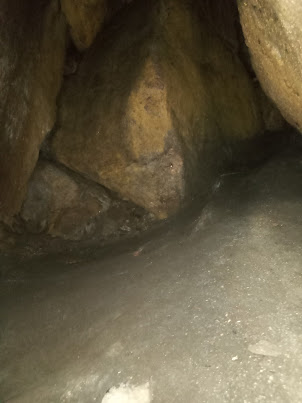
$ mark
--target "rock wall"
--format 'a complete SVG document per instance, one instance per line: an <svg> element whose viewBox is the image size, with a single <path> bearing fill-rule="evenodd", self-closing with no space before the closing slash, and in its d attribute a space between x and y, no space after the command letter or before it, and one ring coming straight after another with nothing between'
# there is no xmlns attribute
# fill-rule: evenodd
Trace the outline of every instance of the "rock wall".
<svg viewBox="0 0 302 403"><path fill-rule="evenodd" d="M53 127L56 117L56 100L61 84L65 47L65 21L60 11L58 1L54 0L46 1L34 0L30 1L16 0L2 0L0 7L0 46L1 50L0 61L0 155L0 219L9 221L11 217L19 212L26 193L28 181L38 158L40 146L45 136Z"/></svg>
<svg viewBox="0 0 302 403"><path fill-rule="evenodd" d="M0 44L3 50L0 59L0 219L10 224L16 215L30 232L44 232L67 239L81 239L96 231L106 234L145 226L153 217L164 218L171 216L196 194L206 194L220 171L235 157L240 161L252 158L255 153L249 142L261 139L264 132L281 130L285 122L274 106L263 93L252 69L240 28L237 7L235 1L129 0L77 0L50 0L40 1L4 0L0 6ZM107 187L109 208L99 194L106 194ZM137 210L142 224L136 221ZM122 214L114 214L118 208Z"/></svg>
<svg viewBox="0 0 302 403"><path fill-rule="evenodd" d="M61 96L58 123L59 129L53 139L52 147L55 158L70 168L83 174L145 208L162 219L176 212L199 179L200 162L204 157L208 144L214 144L212 148L221 146L228 139L245 139L258 134L265 128L253 84L236 53L222 37L211 29L208 18L193 2L163 0L151 2L135 2L114 20L111 26L98 37L84 58L76 75L66 81ZM236 42L236 33L230 33L230 43Z"/></svg>
<svg viewBox="0 0 302 403"><path fill-rule="evenodd" d="M302 105L302 28L301 24L302 18L302 2L299 0L239 0L238 3L242 27L251 55L253 67L262 86L267 95L273 100L287 121L301 132L302 130L302 117L301 113Z"/></svg>

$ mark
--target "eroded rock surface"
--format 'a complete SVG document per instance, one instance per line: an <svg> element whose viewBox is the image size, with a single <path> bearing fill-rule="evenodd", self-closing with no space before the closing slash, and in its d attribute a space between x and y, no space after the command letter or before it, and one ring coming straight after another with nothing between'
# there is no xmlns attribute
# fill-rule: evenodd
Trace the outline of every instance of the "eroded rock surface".
<svg viewBox="0 0 302 403"><path fill-rule="evenodd" d="M35 233L46 232L52 235L68 239L75 240L81 239L85 236L93 233L95 228L95 220L109 208L110 204L110 199L105 190L98 187L94 188L72 177L65 171L48 162L39 161L30 182L27 197L22 209L21 216L25 223L28 230Z"/></svg>
<svg viewBox="0 0 302 403"><path fill-rule="evenodd" d="M0 219L10 221L11 217L19 212L27 189L27 183L37 161L41 143L46 135L53 127L56 115L56 98L60 88L65 48L65 23L57 0L42 1L3 0L0 7L0 46L1 50L0 61L0 207Z"/></svg>
<svg viewBox="0 0 302 403"><path fill-rule="evenodd" d="M302 28L301 24L302 18L302 2L299 0L239 0L238 2L242 26L248 47L249 47L252 58L252 64L263 88L267 94L276 104L289 123L302 132L302 117L301 113L302 105Z"/></svg>
<svg viewBox="0 0 302 403"><path fill-rule="evenodd" d="M25 230L33 235L42 233L72 241L90 239L95 239L102 241L117 239L126 236L135 234L148 228L153 219L152 215L131 203L120 200L101 186L86 180L63 167L45 160L40 159L30 180L27 195L20 214L21 221L17 222L19 231Z"/></svg>
<svg viewBox="0 0 302 403"><path fill-rule="evenodd" d="M211 177L211 166L207 172L203 163L205 156L215 149L221 148L229 141L238 141L252 137L264 130L264 124L261 109L257 101L255 88L236 52L236 32L230 28L234 23L232 13L226 18L223 14L217 30L215 22L214 10L204 10L193 2L185 5L180 1L165 0L145 3L135 2L122 12L102 34L97 37L92 47L85 56L76 75L69 77L65 84L61 98L57 132L52 141L53 154L61 163L118 193L123 197L136 203L161 218L171 215L178 210L186 196L203 177ZM220 163L213 154L212 159L217 167ZM228 41L222 34L223 30L229 34Z"/></svg>

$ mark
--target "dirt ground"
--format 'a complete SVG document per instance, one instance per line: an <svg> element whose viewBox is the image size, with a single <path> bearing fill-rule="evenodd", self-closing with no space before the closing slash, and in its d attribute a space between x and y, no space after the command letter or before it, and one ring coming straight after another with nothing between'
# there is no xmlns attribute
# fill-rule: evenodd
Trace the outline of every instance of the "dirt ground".
<svg viewBox="0 0 302 403"><path fill-rule="evenodd" d="M249 402L302 403L302 150L296 148L279 154L259 168L247 173L233 172L222 176L216 184L213 196L206 206L196 204L179 218L140 237L103 248L93 247L67 251L63 253L12 259L6 256L1 257L0 311L0 401L29 403L50 402L110 402L107 391L114 387L140 387L145 384L150 398L126 401L164 403Z"/></svg>

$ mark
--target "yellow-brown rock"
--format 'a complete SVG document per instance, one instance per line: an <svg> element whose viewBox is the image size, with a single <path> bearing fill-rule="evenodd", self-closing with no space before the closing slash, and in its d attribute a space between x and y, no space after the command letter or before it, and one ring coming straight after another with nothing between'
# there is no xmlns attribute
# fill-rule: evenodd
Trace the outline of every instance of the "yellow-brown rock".
<svg viewBox="0 0 302 403"><path fill-rule="evenodd" d="M275 103L287 121L299 130L302 131L302 33L302 2L299 0L238 0L242 27L252 58L252 64L259 80L265 92Z"/></svg>
<svg viewBox="0 0 302 403"><path fill-rule="evenodd" d="M38 0L29 1L15 0L3 0L0 6L0 46L1 50L0 65L0 207L0 219L9 221L11 217L19 212L27 189L27 183L34 168L37 160L41 143L46 135L53 128L56 112L56 98L60 88L65 48L65 25L64 18L60 12L58 1L54 0L42 2Z"/></svg>
<svg viewBox="0 0 302 403"><path fill-rule="evenodd" d="M216 33L210 28L215 25L214 16L207 14L206 18L195 2L164 0L151 2L135 2L114 19L111 26L97 38L79 67L78 73L67 81L61 98L58 124L59 128L52 141L53 153L60 162L115 191L123 197L136 203L162 218L175 213L195 185L212 175L204 170L204 162L210 149L220 149L226 142L251 138L263 130L264 125L253 84L234 50L220 33L224 29L229 32L231 45L236 39L232 30L233 23L223 18ZM217 167L220 161L214 161Z"/></svg>
<svg viewBox="0 0 302 403"><path fill-rule="evenodd" d="M106 15L106 0L61 0L62 9L66 17L69 26L72 39L77 48L81 51L89 48L95 38L103 23Z"/></svg>

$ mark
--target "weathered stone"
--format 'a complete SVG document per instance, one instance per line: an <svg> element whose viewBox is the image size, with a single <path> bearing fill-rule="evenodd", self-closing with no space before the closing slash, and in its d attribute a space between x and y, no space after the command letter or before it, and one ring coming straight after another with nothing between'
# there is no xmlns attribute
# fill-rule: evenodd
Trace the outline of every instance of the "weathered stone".
<svg viewBox="0 0 302 403"><path fill-rule="evenodd" d="M43 231L55 236L61 237L65 239L78 240L93 233L96 219L107 210L110 204L110 200L105 191L97 186L88 185L71 177L69 174L50 163L46 162L39 162L34 172L30 181L27 196L21 212L21 217L25 223L27 229L31 232L38 233Z"/></svg>
<svg viewBox="0 0 302 403"><path fill-rule="evenodd" d="M302 105L302 4L301 0L238 0L241 22L246 41L251 53L253 67L265 92L275 103L287 121L302 132L302 117L301 113Z"/></svg>
<svg viewBox="0 0 302 403"><path fill-rule="evenodd" d="M19 212L26 192L27 183L37 161L40 145L46 135L53 127L56 111L56 98L60 88L65 47L65 25L64 18L60 13L59 6L57 0L45 1L35 0L31 1L15 0L6 0L1 2L0 9L0 46L1 50L0 61L0 207L0 219L7 221L14 215Z"/></svg>
<svg viewBox="0 0 302 403"><path fill-rule="evenodd" d="M232 46L236 41L235 32L228 28L234 24L222 18L216 33L210 28L215 25L214 15L202 15L194 2L165 0L151 2L135 2L115 19L110 27L97 38L80 65L77 74L69 78L64 88L61 100L58 127L52 143L53 153L60 162L117 192L124 198L131 200L162 218L177 212L184 198L203 176L210 177L209 172L203 172L205 156L209 149L219 148L229 140L248 139L265 129L253 84ZM230 34L228 43L221 33L223 28ZM214 161L217 167L220 161Z"/></svg>
<svg viewBox="0 0 302 403"><path fill-rule="evenodd" d="M62 9L65 15L70 28L70 33L74 43L79 50L82 51L89 48L95 38L103 23L106 15L106 0L61 0Z"/></svg>

